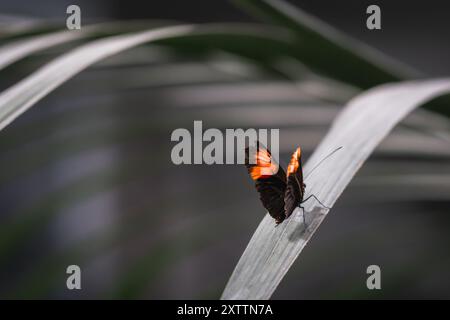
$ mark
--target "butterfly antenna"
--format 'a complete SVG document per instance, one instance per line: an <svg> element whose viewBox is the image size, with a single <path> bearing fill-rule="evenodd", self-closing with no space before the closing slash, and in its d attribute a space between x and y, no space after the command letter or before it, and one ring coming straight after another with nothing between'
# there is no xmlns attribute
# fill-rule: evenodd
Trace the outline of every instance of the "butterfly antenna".
<svg viewBox="0 0 450 320"><path fill-rule="evenodd" d="M316 169L327 159L331 156L338 151L344 147L342 145L334 150L326 156L316 165L313 168L304 179L305 180L310 176L312 172Z"/></svg>

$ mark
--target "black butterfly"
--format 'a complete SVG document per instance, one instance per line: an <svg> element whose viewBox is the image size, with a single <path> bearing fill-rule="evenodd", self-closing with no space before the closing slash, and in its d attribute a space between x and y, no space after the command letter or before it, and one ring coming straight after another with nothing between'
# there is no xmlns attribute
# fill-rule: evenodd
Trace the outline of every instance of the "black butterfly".
<svg viewBox="0 0 450 320"><path fill-rule="evenodd" d="M255 152L250 152L251 148L247 148L245 153L246 157L245 162L248 171L251 177L255 182L255 186L260 195L261 202L278 224L290 216L296 207L302 208L301 204L313 197L322 205L327 208L313 195L309 196L308 198L304 199L305 190L306 186L303 181L303 174L301 158L301 149L299 146L293 154L287 167L287 174L274 160L269 150L259 145ZM333 153L341 148L341 147L332 152Z"/></svg>

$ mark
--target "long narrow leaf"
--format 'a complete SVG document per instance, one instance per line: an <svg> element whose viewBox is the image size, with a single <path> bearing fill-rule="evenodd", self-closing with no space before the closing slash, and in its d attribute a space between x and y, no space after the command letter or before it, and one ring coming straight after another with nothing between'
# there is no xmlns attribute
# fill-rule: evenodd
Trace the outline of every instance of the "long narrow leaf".
<svg viewBox="0 0 450 320"><path fill-rule="evenodd" d="M35 52L49 48L53 46L76 40L88 35L88 33L83 30L83 32L60 31L48 34L33 36L28 38L17 40L0 47L0 70L17 61Z"/></svg>
<svg viewBox="0 0 450 320"><path fill-rule="evenodd" d="M0 95L0 129L2 129L18 116L60 85L87 67L108 57L141 44L152 42L162 43L174 46L175 48L194 49L199 44L201 49L216 48L224 48L232 52L237 51L242 55L254 58L269 59L275 55L295 55L297 50L290 45L290 34L273 28L265 28L260 26L227 24L213 24L211 25L184 25L160 28L111 37L93 41L67 53L49 63L38 70Z"/></svg>
<svg viewBox="0 0 450 320"><path fill-rule="evenodd" d="M368 157L393 127L415 108L440 95L450 93L450 79L444 79L384 85L373 89L353 99L337 118L329 132L320 144L305 166L306 180L306 196L314 194L328 206L332 206ZM267 214L258 227L235 269L222 295L222 299L269 299L293 263L329 212L311 199L304 204L306 224L303 222L301 210L297 209L292 216L276 228L273 219ZM310 176L308 175L312 167L331 151L341 146L344 148L326 161Z"/></svg>
<svg viewBox="0 0 450 320"><path fill-rule="evenodd" d="M177 26L147 31L125 36L119 36L100 40L82 47L53 61L5 92L0 97L0 130L8 124L47 94L59 85L74 75L90 65L104 58L112 55L121 51L140 44L165 37L174 36L187 33L193 30L193 26Z"/></svg>

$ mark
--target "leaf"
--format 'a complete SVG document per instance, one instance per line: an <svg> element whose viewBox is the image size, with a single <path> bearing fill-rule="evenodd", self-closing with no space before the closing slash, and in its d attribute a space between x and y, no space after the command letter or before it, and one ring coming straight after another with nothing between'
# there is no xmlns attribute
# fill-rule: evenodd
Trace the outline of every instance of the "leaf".
<svg viewBox="0 0 450 320"><path fill-rule="evenodd" d="M386 56L382 53L340 32L336 29L317 19L298 8L282 0L232 0L239 6L265 19L292 30L298 37L298 45L302 47L300 60L306 64L315 67L315 70L327 74L332 74L342 81L356 85L362 88L368 88L382 83L417 77L418 72L407 66Z"/></svg>
<svg viewBox="0 0 450 320"><path fill-rule="evenodd" d="M79 32L62 31L43 35L33 36L29 38L17 40L0 47L0 70L30 54L56 45L75 40L87 35L87 32Z"/></svg>
<svg viewBox="0 0 450 320"><path fill-rule="evenodd" d="M59 45L73 41L88 38L124 33L137 30L134 29L147 29L151 27L161 26L161 23L148 23L134 22L122 23L102 23L86 26L81 31L71 31L65 30L46 33L44 32L49 30L43 30L43 34L34 35L22 37L9 42L0 47L0 70L1 70L25 57L37 52Z"/></svg>
<svg viewBox="0 0 450 320"><path fill-rule="evenodd" d="M257 48L271 43L276 49L269 49L262 55L269 56L279 53L283 46L287 51L291 50L284 34L270 34L267 29L260 27L243 28L243 26L229 25L211 25L205 26L181 25L161 28L111 37L97 40L79 47L63 55L44 66L0 95L0 129L2 129L21 114L60 85L87 67L105 58L139 45L146 43L172 39L172 45L188 47L195 44L195 39L204 48L216 46L238 51L243 54L261 56Z"/></svg>
<svg viewBox="0 0 450 320"><path fill-rule="evenodd" d="M140 44L165 37L180 35L192 31L194 26L180 26L170 27L141 32L130 35L108 38L92 42L56 59L14 86L1 94L0 99L0 130L8 124L47 94L74 75L95 62L119 52Z"/></svg>
<svg viewBox="0 0 450 320"><path fill-rule="evenodd" d="M334 122L331 128L305 166L306 197L313 193L325 204L331 208L358 170L376 147L398 122L415 108L441 95L450 93L450 78L441 80L415 81L379 86L364 93L351 100ZM304 203L306 226L303 222L301 211L297 208L291 217L277 227L271 217L267 213L258 227L238 263L222 295L222 299L269 299L295 260L316 231L328 213L328 209L322 207L312 200ZM340 146L344 147L325 162L308 178L308 172L331 151Z"/></svg>
<svg viewBox="0 0 450 320"><path fill-rule="evenodd" d="M28 16L22 16L6 14L0 14L0 41L1 41L17 37L18 36L29 34L35 34L37 29L39 31L49 30L48 22L40 19L32 18Z"/></svg>

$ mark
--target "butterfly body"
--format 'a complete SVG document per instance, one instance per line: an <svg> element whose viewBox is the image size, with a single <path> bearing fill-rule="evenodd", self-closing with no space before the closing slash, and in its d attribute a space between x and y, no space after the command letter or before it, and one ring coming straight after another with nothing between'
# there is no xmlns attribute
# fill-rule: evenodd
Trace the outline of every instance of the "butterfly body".
<svg viewBox="0 0 450 320"><path fill-rule="evenodd" d="M292 214L296 207L300 206L303 200L305 188L301 163L301 149L298 147L292 156L287 169L287 174L274 160L269 151L263 147L259 147L252 155L249 148L246 149L246 166L251 177L255 182L255 186L260 195L261 202L278 224L283 221Z"/></svg>

